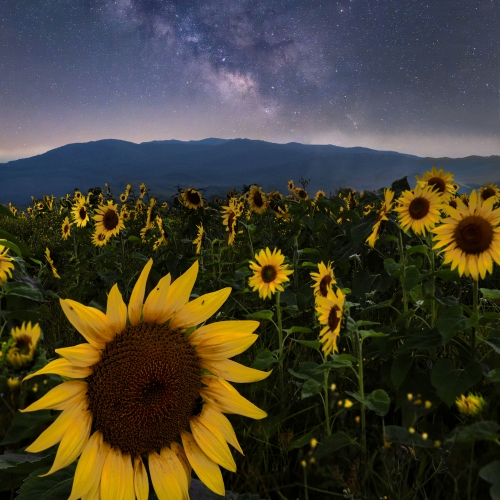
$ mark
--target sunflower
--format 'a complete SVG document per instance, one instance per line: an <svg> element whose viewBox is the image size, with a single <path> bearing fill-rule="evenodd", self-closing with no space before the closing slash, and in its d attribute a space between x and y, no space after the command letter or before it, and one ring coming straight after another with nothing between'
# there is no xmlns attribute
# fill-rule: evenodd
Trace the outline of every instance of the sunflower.
<svg viewBox="0 0 500 500"><path fill-rule="evenodd" d="M440 212L444 207L441 193L431 185L422 187L418 184L413 191L408 190L404 191L398 200L399 206L393 209L399 213L398 215L401 228L406 232L411 228L415 234L425 236L426 232L431 230L440 220Z"/></svg>
<svg viewBox="0 0 500 500"><path fill-rule="evenodd" d="M203 200L202 196L200 192L192 188L189 188L184 190L182 194L182 198L186 207L190 208L195 210L203 206Z"/></svg>
<svg viewBox="0 0 500 500"><path fill-rule="evenodd" d="M318 190L315 195L315 200L317 200L321 197L319 196L326 197L326 195L324 191L322 190Z"/></svg>
<svg viewBox="0 0 500 500"><path fill-rule="evenodd" d="M299 187L296 187L294 193L295 191L295 195L301 200L308 200L309 198L308 192L304 189Z"/></svg>
<svg viewBox="0 0 500 500"><path fill-rule="evenodd" d="M121 196L119 197L121 202L124 203L125 203L128 197L128 194L125 192L119 195Z"/></svg>
<svg viewBox="0 0 500 500"><path fill-rule="evenodd" d="M235 472L236 466L227 442L242 452L231 424L223 413L234 413L257 419L265 418L266 413L241 396L228 381L243 383L263 380L270 374L247 367L228 359L246 350L258 337L253 333L260 323L254 321L226 321L204 324L226 301L232 289L226 288L188 301L198 273L198 261L172 284L170 274L162 278L143 302L147 279L153 263L150 258L134 287L127 308L116 283L109 293L106 314L72 300L60 300L63 311L72 325L84 336L88 343L55 350L61 357L23 380L49 373L73 379L62 383L23 411L48 409L63 410L58 419L27 448L27 452L39 452L61 442L49 474L68 466L80 455L69 500L81 498L119 499L147 499L149 494L149 477L158 498L187 498L192 468L207 487L219 495L226 494L219 466Z"/></svg>
<svg viewBox="0 0 500 500"><path fill-rule="evenodd" d="M27 323L23 322L20 328L12 328L11 332L11 336L14 342L7 352L6 359L11 366L15 368L21 368L30 364L33 360L36 349L41 333L40 326L36 324L32 326L31 322Z"/></svg>
<svg viewBox="0 0 500 500"><path fill-rule="evenodd" d="M240 215L240 211L238 209L238 204L236 198L231 198L228 206L223 206L222 209L223 225L225 225L226 229L229 233L228 240L228 245L233 246L236 232L236 227L237 219Z"/></svg>
<svg viewBox="0 0 500 500"><path fill-rule="evenodd" d="M121 219L125 222L129 220L130 220L130 213L126 208L125 206L122 206L120 210L120 215Z"/></svg>
<svg viewBox="0 0 500 500"><path fill-rule="evenodd" d="M13 258L7 256L8 251L9 249L1 245L0 246L0 286L4 284L8 279L12 277L12 270L14 269Z"/></svg>
<svg viewBox="0 0 500 500"><path fill-rule="evenodd" d="M310 273L311 278L316 282L310 287L313 287L314 296L319 296L326 297L329 291L336 282L333 271L331 265L330 261L327 266L322 262L318 264L319 273Z"/></svg>
<svg viewBox="0 0 500 500"><path fill-rule="evenodd" d="M291 193L294 193L295 189L294 181L293 180L289 180L287 185L288 189Z"/></svg>
<svg viewBox="0 0 500 500"><path fill-rule="evenodd" d="M109 237L118 234L121 230L125 228L123 221L117 210L117 206L110 201L109 201L107 205L100 205L96 210L96 214L93 218L97 221L96 226L96 231L105 233Z"/></svg>
<svg viewBox="0 0 500 500"><path fill-rule="evenodd" d="M166 202L164 202L161 204L161 208L165 209L168 208L168 202L164 201Z"/></svg>
<svg viewBox="0 0 500 500"><path fill-rule="evenodd" d="M73 219L75 223L78 227L85 227L88 223L90 219L88 211L84 204L84 200L80 200L80 202L75 203L72 208L71 214Z"/></svg>
<svg viewBox="0 0 500 500"><path fill-rule="evenodd" d="M109 237L106 233L102 232L100 233L96 231L96 232L93 233L92 239L92 243L96 246L102 246L106 245L109 239Z"/></svg>
<svg viewBox="0 0 500 500"><path fill-rule="evenodd" d="M499 201L500 201L500 190L496 184L492 183L489 183L485 185L487 186L482 187L479 189L479 193L480 197L484 200L488 199L490 197L494 197L495 203Z"/></svg>
<svg viewBox="0 0 500 500"><path fill-rule="evenodd" d="M250 208L250 210L258 214L262 214L266 211L267 207L267 200L265 194L260 186L252 185L248 194L248 198L247 198Z"/></svg>
<svg viewBox="0 0 500 500"><path fill-rule="evenodd" d="M470 394L466 396L462 394L462 395L454 401L458 409L463 415L470 416L475 416L482 412L486 406L486 402L482 396L475 394Z"/></svg>
<svg viewBox="0 0 500 500"><path fill-rule="evenodd" d="M454 180L454 175L449 172L445 173L443 167L438 171L435 165L430 171L425 171L421 179L417 174L416 176L417 184L422 187L431 186L437 191L443 195L443 199L446 200L452 197L456 190L453 180Z"/></svg>
<svg viewBox="0 0 500 500"><path fill-rule="evenodd" d="M204 236L204 229L202 224L196 227L198 228L198 232L197 236L195 240L192 241L193 245L196 245L196 254L200 254L203 240Z"/></svg>
<svg viewBox="0 0 500 500"><path fill-rule="evenodd" d="M257 263L251 261L249 265L254 274L249 279L249 286L255 291L259 290L259 297L263 299L267 297L271 297L277 290L283 291L282 283L289 280L288 275L292 274L294 270L289 270L287 264L283 265L285 257L280 250L275 248L272 253L267 247L266 250L262 250L254 255Z"/></svg>
<svg viewBox="0 0 500 500"><path fill-rule="evenodd" d="M378 238L378 232L382 221L388 221L387 214L391 211L392 205L392 201L394 196L394 192L390 189L384 189L384 200L382 206L378 211L376 219L372 232L366 241L371 248L374 248L375 243Z"/></svg>
<svg viewBox="0 0 500 500"><path fill-rule="evenodd" d="M34 212L32 207L27 207L27 211L31 218L34 218Z"/></svg>
<svg viewBox="0 0 500 500"><path fill-rule="evenodd" d="M473 190L469 198L469 206L465 205L460 198L457 198L457 209L447 205L446 211L450 217L443 220L443 224L433 229L434 239L437 243L433 248L444 252L444 264L451 263L452 270L458 267L459 275L471 276L476 282L480 276L484 279L487 273L493 274L493 261L500 265L500 207L493 210L494 196L484 200Z"/></svg>
<svg viewBox="0 0 500 500"><path fill-rule="evenodd" d="M80 200L84 199L84 197L82 193L80 191L76 190L74 193L74 194L73 198L75 202L79 202Z"/></svg>
<svg viewBox="0 0 500 500"><path fill-rule="evenodd" d="M46 249L45 253L46 259L52 271L54 277L58 279L60 279L60 277L57 272L57 270L54 265L53 261L50 254L50 251L47 246Z"/></svg>
<svg viewBox="0 0 500 500"><path fill-rule="evenodd" d="M16 216L18 211L18 210L10 201L8 205L10 211L11 211L14 216Z"/></svg>
<svg viewBox="0 0 500 500"><path fill-rule="evenodd" d="M144 183L140 183L142 184L139 186L140 193L139 191L139 199L141 199L146 195L147 191L147 189Z"/></svg>
<svg viewBox="0 0 500 500"><path fill-rule="evenodd" d="M65 241L70 235L70 229L71 225L68 217L66 217L63 222L62 227L62 237Z"/></svg>
<svg viewBox="0 0 500 500"><path fill-rule="evenodd" d="M37 203L37 204L36 208L40 211L44 209L44 204L41 202Z"/></svg>
<svg viewBox="0 0 500 500"><path fill-rule="evenodd" d="M344 313L345 297L339 288L336 293L331 289L329 289L326 297L318 296L316 300L316 310L319 315L318 322L324 326L320 332L320 342L323 344L322 349L326 357L332 352L338 352L337 342L342 324Z"/></svg>

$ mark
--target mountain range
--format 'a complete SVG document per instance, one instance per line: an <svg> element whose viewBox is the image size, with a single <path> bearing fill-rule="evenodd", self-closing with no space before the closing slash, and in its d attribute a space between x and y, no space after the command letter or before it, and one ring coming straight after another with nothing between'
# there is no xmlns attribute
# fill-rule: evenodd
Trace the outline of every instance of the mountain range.
<svg viewBox="0 0 500 500"><path fill-rule="evenodd" d="M0 164L0 202L25 206L29 204L31 195L40 198L45 194L53 194L59 197L78 188L84 193L90 188L108 183L117 198L129 182L137 192L138 185L144 181L150 194L157 196L161 200L169 197L176 192L176 186L203 189L204 196L223 195L233 187L240 189L246 184L260 184L265 190L276 189L285 192L288 180L293 179L296 185L300 178L310 180L307 188L313 195L319 188L328 193L347 186L360 190L382 188L407 175L410 185L414 185L414 174L421 174L435 165L453 173L456 181L465 190L490 182L500 182L500 156L453 158L426 158L389 151L380 151L359 147L346 148L332 145L309 145L296 143L278 144L258 140L209 138L197 141L185 141L171 140L136 143L112 139L66 145L36 156Z"/></svg>

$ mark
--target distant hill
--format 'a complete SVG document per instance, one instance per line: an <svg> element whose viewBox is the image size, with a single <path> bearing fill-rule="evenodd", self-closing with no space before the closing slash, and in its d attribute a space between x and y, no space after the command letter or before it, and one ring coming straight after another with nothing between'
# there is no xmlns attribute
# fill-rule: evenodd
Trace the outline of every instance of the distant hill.
<svg viewBox="0 0 500 500"><path fill-rule="evenodd" d="M487 182L500 182L500 156L481 157L477 156L456 159L446 158L425 158L388 151L378 151L360 147L346 148L331 145L277 144L258 140L209 138L204 140L183 142L177 140L155 141L137 144L125 141L110 139L84 143L69 144L36 156L1 164L0 203L12 202L22 206L29 204L31 195L39 198L46 193L61 196L77 187L84 192L91 187L109 185L117 197L128 182L136 188L142 181L148 186L150 193L165 198L176 192L175 186L203 188L206 195L223 194L232 187L240 189L245 184L258 183L266 189L278 189L284 192L288 180L310 179L308 190L312 193L321 188L327 193L348 185L358 190L382 188L407 175L412 186L415 173L421 174L434 164L454 173L456 182L467 187L475 187Z"/></svg>

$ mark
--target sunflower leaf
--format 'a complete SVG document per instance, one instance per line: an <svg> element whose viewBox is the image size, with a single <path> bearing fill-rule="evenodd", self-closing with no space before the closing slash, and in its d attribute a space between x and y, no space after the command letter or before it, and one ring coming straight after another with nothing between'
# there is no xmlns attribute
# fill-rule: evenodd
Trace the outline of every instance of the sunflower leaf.
<svg viewBox="0 0 500 500"><path fill-rule="evenodd" d="M39 475L48 472L48 467L40 468L31 473L25 480L18 492L17 500L32 500L35 498L38 500L62 500L66 499L70 496L76 465L73 464L46 477L39 477Z"/></svg>
<svg viewBox="0 0 500 500"><path fill-rule="evenodd" d="M270 320L272 319L274 314L272 311L268 310L262 310L257 312L248 314L246 315L246 319L261 319Z"/></svg>

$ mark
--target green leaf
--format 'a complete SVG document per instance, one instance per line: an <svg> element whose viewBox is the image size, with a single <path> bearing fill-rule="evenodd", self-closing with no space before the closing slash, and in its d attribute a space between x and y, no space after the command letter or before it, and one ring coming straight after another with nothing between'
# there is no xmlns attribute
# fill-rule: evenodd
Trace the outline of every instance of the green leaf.
<svg viewBox="0 0 500 500"><path fill-rule="evenodd" d="M132 235L131 235L126 239L129 241L133 243L142 243L141 239L136 236Z"/></svg>
<svg viewBox="0 0 500 500"><path fill-rule="evenodd" d="M495 290L484 288L479 288L482 293L484 298L488 299L499 300L500 300L500 290Z"/></svg>
<svg viewBox="0 0 500 500"><path fill-rule="evenodd" d="M411 291L422 279L423 277L417 267L413 266L410 266L405 269L405 275L402 283L403 289L407 292Z"/></svg>
<svg viewBox="0 0 500 500"><path fill-rule="evenodd" d="M246 319L261 319L270 320L272 319L274 314L272 311L268 310L262 310L257 312L245 315Z"/></svg>
<svg viewBox="0 0 500 500"><path fill-rule="evenodd" d="M489 489L491 500L500 500L500 483L496 483Z"/></svg>
<svg viewBox="0 0 500 500"><path fill-rule="evenodd" d="M373 337L375 338L382 337L386 337L389 335L384 333L378 332L373 331L375 330L360 330L359 333L363 340L364 339Z"/></svg>
<svg viewBox="0 0 500 500"><path fill-rule="evenodd" d="M372 305L368 307L363 309L363 312L365 312L383 308L390 307L392 304L392 299L390 299L380 303Z"/></svg>
<svg viewBox="0 0 500 500"><path fill-rule="evenodd" d="M387 273L391 276L397 278L399 277L401 272L400 268L400 264L395 262L392 258L388 258L384 260L384 267Z"/></svg>
<svg viewBox="0 0 500 500"><path fill-rule="evenodd" d="M258 352L256 357L252 365L253 368L260 370L266 370L270 367L278 362L278 361L271 351L266 349L258 351Z"/></svg>
<svg viewBox="0 0 500 500"><path fill-rule="evenodd" d="M31 253L24 243L17 237L6 231L0 229L0 238L10 241L16 244L23 254L29 254Z"/></svg>
<svg viewBox="0 0 500 500"><path fill-rule="evenodd" d="M407 255L414 253L421 253L425 255L427 255L429 251L428 247L425 245L417 245L411 247L405 251Z"/></svg>
<svg viewBox="0 0 500 500"><path fill-rule="evenodd" d="M7 469L9 473L22 474L29 474L36 469L43 465L47 465L53 463L54 454L54 450L50 449L43 452L35 454L25 453L18 453L7 451L2 455L0 455L0 470L4 470Z"/></svg>
<svg viewBox="0 0 500 500"><path fill-rule="evenodd" d="M28 283L24 282L19 282L7 282L4 286L2 291L4 295L10 295L17 296L29 299L34 301L41 302L45 300L43 293Z"/></svg>
<svg viewBox="0 0 500 500"><path fill-rule="evenodd" d="M482 368L480 363L472 362L463 369L456 369L452 361L443 357L436 363L432 371L431 378L431 384L435 387L440 398L449 406L453 404L457 398L480 380L482 376Z"/></svg>
<svg viewBox="0 0 500 500"><path fill-rule="evenodd" d="M318 370L319 370L323 371L329 369L338 369L352 366L352 362L348 360L336 360L332 361L328 361L320 365L319 364Z"/></svg>
<svg viewBox="0 0 500 500"><path fill-rule="evenodd" d="M18 246L14 243L5 239L0 239L0 245L14 251L19 257L23 257L22 256L21 252Z"/></svg>
<svg viewBox="0 0 500 500"><path fill-rule="evenodd" d="M486 376L486 380L490 383L496 383L500 382L500 368L498 368L491 370Z"/></svg>
<svg viewBox="0 0 500 500"><path fill-rule="evenodd" d="M306 327L294 326L293 326L289 329L284 331L287 331L287 333L311 333L312 330Z"/></svg>
<svg viewBox="0 0 500 500"><path fill-rule="evenodd" d="M319 459L332 454L338 450L348 445L352 442L349 436L342 432L338 432L334 434L327 437L319 444L314 453L314 458Z"/></svg>
<svg viewBox="0 0 500 500"><path fill-rule="evenodd" d="M460 432L457 438L457 442L470 442L478 440L490 440L494 441L498 440L500 436L499 434L500 426L498 423L491 421L480 421L463 428Z"/></svg>
<svg viewBox="0 0 500 500"><path fill-rule="evenodd" d="M15 218L14 214L12 213L8 207L2 204L0 204L0 215L3 215L11 218Z"/></svg>
<svg viewBox="0 0 500 500"><path fill-rule="evenodd" d="M381 416L386 415L389 410L390 406L390 398L388 394L384 390L380 389L376 389L371 393L367 399L368 404L367 405L368 408L373 410Z"/></svg>
<svg viewBox="0 0 500 500"><path fill-rule="evenodd" d="M391 189L396 192L396 195L403 191L411 189L406 175L405 177L393 182L391 186Z"/></svg>
<svg viewBox="0 0 500 500"><path fill-rule="evenodd" d="M395 358L392 365L391 370L391 380L397 390L399 387L405 378L412 365L414 357L410 353L406 352L403 352Z"/></svg>
<svg viewBox="0 0 500 500"><path fill-rule="evenodd" d="M42 474L48 472L48 468L40 468L31 473L25 480L23 484L19 490L19 494L15 500L66 500L70 495L76 466L73 464L48 476L42 477L38 477Z"/></svg>
<svg viewBox="0 0 500 500"><path fill-rule="evenodd" d="M495 460L484 467L479 471L479 476L484 480L492 484L500 483L500 460Z"/></svg>
<svg viewBox="0 0 500 500"><path fill-rule="evenodd" d="M43 411L39 411L35 413L25 413L17 412L13 418L10 426L0 444L1 445L13 444L27 438L34 437L34 433L41 425L53 421L55 418L48 409Z"/></svg>
<svg viewBox="0 0 500 500"><path fill-rule="evenodd" d="M312 379L307 379L302 386L301 393L301 399L305 399L309 397L313 396L321 392L323 385L322 383Z"/></svg>
<svg viewBox="0 0 500 500"><path fill-rule="evenodd" d="M298 250L298 254L304 253L307 254L314 254L320 252L316 249L312 248L303 248L305 249L300 249Z"/></svg>
<svg viewBox="0 0 500 500"><path fill-rule="evenodd" d="M290 444L289 448L291 449L295 449L300 448L310 443L311 440L314 436L317 431L312 431L307 434L297 439Z"/></svg>
<svg viewBox="0 0 500 500"><path fill-rule="evenodd" d="M436 325L443 338L443 345L447 343L458 333L464 330L470 326L469 320L463 315L461 306L457 305L455 306L447 307L440 313L438 319L437 317Z"/></svg>
<svg viewBox="0 0 500 500"><path fill-rule="evenodd" d="M290 339L298 343L314 349L318 351L319 351L321 347L321 343L318 341L299 340L295 339Z"/></svg>
<svg viewBox="0 0 500 500"><path fill-rule="evenodd" d="M415 311L414 309L410 309L402 314L400 314L396 320L391 324L394 326L396 326L404 322L415 315Z"/></svg>
<svg viewBox="0 0 500 500"><path fill-rule="evenodd" d="M485 343L491 347L499 354L500 354L500 330L492 330L487 340L485 340Z"/></svg>
<svg viewBox="0 0 500 500"><path fill-rule="evenodd" d="M354 331L359 329L360 327L365 326L372 326L381 324L378 322L376 322L364 320L358 320L360 321L353 322L349 321L347 325L347 329L350 331Z"/></svg>
<svg viewBox="0 0 500 500"><path fill-rule="evenodd" d="M414 336L409 339L399 348L399 352L410 349L428 349L440 346L442 345L442 337L439 333L435 333L431 331L426 334L418 335Z"/></svg>

